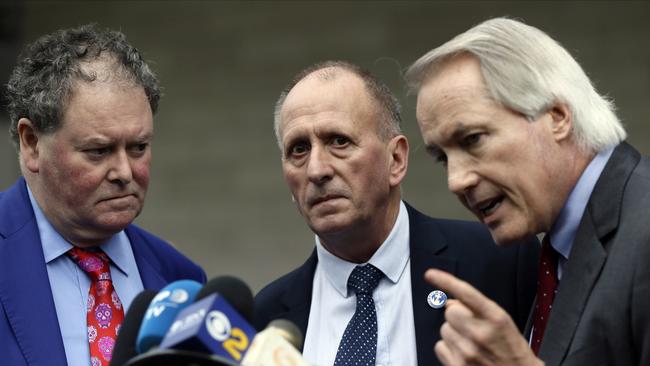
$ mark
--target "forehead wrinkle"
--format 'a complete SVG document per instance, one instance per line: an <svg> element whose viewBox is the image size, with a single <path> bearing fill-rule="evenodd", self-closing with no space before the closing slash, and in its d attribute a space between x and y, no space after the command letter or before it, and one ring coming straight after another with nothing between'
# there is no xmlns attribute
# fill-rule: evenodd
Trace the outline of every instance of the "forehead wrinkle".
<svg viewBox="0 0 650 366"><path fill-rule="evenodd" d="M425 111L425 116L422 120L440 127L442 121L447 121L444 127L454 127L454 135L467 130L466 122L464 119L466 114L482 115L481 110L488 104L496 103L490 96L485 88L478 88L472 85L465 85L461 84L439 90L433 91L430 101L424 105Z"/></svg>
<svg viewBox="0 0 650 366"><path fill-rule="evenodd" d="M291 122L299 118L309 118L310 116L314 116L320 113L327 113L328 110L332 110L337 104L328 102L327 103L300 105L296 107L288 106L292 108L283 108L283 112L281 116L282 125L286 125Z"/></svg>
<svg viewBox="0 0 650 366"><path fill-rule="evenodd" d="M349 118L349 116L343 115L335 111L318 112L315 116L299 116L292 120L287 122L292 124L289 128L285 127L286 132L283 136L283 141L285 142L308 137L315 136L320 139L328 138L334 135L342 134L349 135L354 133L352 131L357 124L357 122Z"/></svg>
<svg viewBox="0 0 650 366"><path fill-rule="evenodd" d="M345 123L335 125L343 128L347 125L353 126L361 124L367 119L372 119L373 123L372 128L378 128L378 112L373 100L361 78L353 73L334 68L327 71L336 71L336 77L323 80L317 72L312 73L297 83L289 93L281 109L280 120L281 139L285 138L284 133L288 125L300 118L311 118L309 122L316 123L331 118L333 126L336 121Z"/></svg>

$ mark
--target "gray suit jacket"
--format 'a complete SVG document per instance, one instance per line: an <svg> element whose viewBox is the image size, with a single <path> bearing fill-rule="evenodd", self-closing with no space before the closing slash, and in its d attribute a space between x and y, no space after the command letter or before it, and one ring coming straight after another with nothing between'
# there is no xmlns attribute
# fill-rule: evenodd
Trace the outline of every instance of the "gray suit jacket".
<svg viewBox="0 0 650 366"><path fill-rule="evenodd" d="M597 182L578 229L574 244L560 282L540 351L540 357L548 365L650 365L650 219L645 215L650 208L650 159L640 157L639 153L627 143L622 143L616 148Z"/></svg>

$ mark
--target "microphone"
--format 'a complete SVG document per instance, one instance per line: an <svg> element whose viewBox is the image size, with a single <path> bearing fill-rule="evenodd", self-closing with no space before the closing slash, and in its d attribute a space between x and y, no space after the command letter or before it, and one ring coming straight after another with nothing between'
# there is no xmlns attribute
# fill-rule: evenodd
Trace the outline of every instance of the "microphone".
<svg viewBox="0 0 650 366"><path fill-rule="evenodd" d="M252 293L246 284L237 278L227 276L215 278L207 283L197 296L198 301L182 310L178 315L160 345L161 348L191 351L207 354L238 363L243 359L252 339L256 336L256 331L240 313L244 313L248 317L252 316L253 302Z"/></svg>
<svg viewBox="0 0 650 366"><path fill-rule="evenodd" d="M240 364L224 358L213 355L202 354L194 352L188 351L165 349L158 348L141 355L139 355L129 361L125 366L240 366Z"/></svg>
<svg viewBox="0 0 650 366"><path fill-rule="evenodd" d="M217 293L224 297L233 308L249 322L252 322L254 304L253 295L248 285L237 277L227 275L214 278L207 282L199 292L196 297L195 302L196 302L210 295Z"/></svg>
<svg viewBox="0 0 650 366"><path fill-rule="evenodd" d="M195 281L189 280L181 280L170 283L166 286L153 298L145 314L136 342L136 349L138 353L143 353L154 347L158 346L165 335L176 316L180 311L192 303L201 288L201 284Z"/></svg>
<svg viewBox="0 0 650 366"><path fill-rule="evenodd" d="M287 320L282 319L278 319L271 322L262 332L258 333L254 339L250 348L241 363L242 366L310 366L297 349L301 348L303 338L301 333L295 324Z"/></svg>
<svg viewBox="0 0 650 366"><path fill-rule="evenodd" d="M156 292L152 290L144 290L137 295L133 300L125 316L120 328L110 363L111 366L122 366L137 354L136 349L136 341L141 324L148 306L156 295Z"/></svg>

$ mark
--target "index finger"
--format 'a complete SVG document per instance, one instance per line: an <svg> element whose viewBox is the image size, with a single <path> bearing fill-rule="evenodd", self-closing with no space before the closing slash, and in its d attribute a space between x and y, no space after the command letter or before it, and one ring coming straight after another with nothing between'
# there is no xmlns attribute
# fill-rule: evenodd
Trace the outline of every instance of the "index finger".
<svg viewBox="0 0 650 366"><path fill-rule="evenodd" d="M495 307L499 306L468 283L457 278L449 273L435 269L430 269L425 272L425 280L433 286L447 292L467 306L475 315L480 317L485 318L494 313Z"/></svg>

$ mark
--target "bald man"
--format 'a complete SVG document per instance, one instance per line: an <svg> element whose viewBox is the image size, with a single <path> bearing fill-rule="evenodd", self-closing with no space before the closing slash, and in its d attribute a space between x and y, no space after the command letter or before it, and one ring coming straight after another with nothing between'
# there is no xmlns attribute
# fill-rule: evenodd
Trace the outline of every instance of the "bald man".
<svg viewBox="0 0 650 366"><path fill-rule="evenodd" d="M537 252L534 245L506 249L496 247L487 230L477 223L429 218L401 200L400 185L407 171L409 144L400 129L399 105L386 86L367 72L352 64L338 61L317 64L302 71L282 94L276 106L275 121L276 136L281 150L283 174L300 212L315 235L316 249L302 266L270 284L257 295L255 321L257 327L262 328L273 319L284 318L295 322L305 335L303 354L312 363L322 365L438 365L433 350L444 316L441 307L445 295L426 283L423 277L425 269L431 267L450 271L487 293L523 326L532 300L535 281L534 270L523 269L535 263Z"/></svg>

